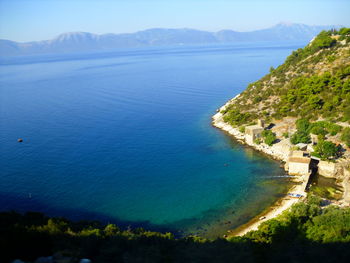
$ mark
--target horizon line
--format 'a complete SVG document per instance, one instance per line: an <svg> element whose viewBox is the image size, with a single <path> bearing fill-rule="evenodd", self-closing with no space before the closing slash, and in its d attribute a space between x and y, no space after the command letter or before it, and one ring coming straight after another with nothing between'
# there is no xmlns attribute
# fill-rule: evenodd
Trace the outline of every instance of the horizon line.
<svg viewBox="0 0 350 263"><path fill-rule="evenodd" d="M233 29L222 29L215 31L203 30L194 28L186 27L152 27L150 28L137 30L132 32L118 33L94 33L86 31L68 31L57 34L55 37L48 39L37 40L25 41L18 41L4 38L0 38L0 40L2 40L14 42L23 44L28 43L37 42L41 42L53 40L59 37L60 36L68 34L75 34L80 33L89 34L97 36L110 35L116 35L133 34L150 30L160 29L177 30L185 30L183 29L192 30L205 32L212 33L216 33L222 31L231 31L239 33L246 33L258 31L272 28L279 25L291 26L294 25L303 25L313 27L331 26L340 27L344 27L344 25L312 25L301 23L297 23L285 21L281 21L281 22L271 25L273 26L263 28L246 31L237 31Z"/></svg>

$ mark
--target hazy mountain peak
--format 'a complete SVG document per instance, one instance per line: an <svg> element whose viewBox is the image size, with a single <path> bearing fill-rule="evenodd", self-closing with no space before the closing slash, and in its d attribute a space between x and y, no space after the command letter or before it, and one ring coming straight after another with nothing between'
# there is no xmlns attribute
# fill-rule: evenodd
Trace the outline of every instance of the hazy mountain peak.
<svg viewBox="0 0 350 263"><path fill-rule="evenodd" d="M275 26L282 27L290 27L295 25L299 25L288 21L283 21L279 23Z"/></svg>
<svg viewBox="0 0 350 263"><path fill-rule="evenodd" d="M56 41L57 42L63 42L74 41L90 39L96 39L100 36L98 35L86 32L66 32L68 33L63 33L59 35L55 38L51 40L52 42Z"/></svg>
<svg viewBox="0 0 350 263"><path fill-rule="evenodd" d="M211 32L187 28L174 29L168 28L154 28L127 34L107 34L99 35L86 32L70 32L61 34L51 40L22 43L6 40L0 40L0 56L26 55L51 53L54 54L63 53L86 52L109 50L120 48L147 46L194 44L225 43L255 41L309 41L321 31L340 27L338 26L310 26L302 24L297 24L289 22L282 22L274 26L266 29L247 32L239 32L231 30L223 30L216 32Z"/></svg>

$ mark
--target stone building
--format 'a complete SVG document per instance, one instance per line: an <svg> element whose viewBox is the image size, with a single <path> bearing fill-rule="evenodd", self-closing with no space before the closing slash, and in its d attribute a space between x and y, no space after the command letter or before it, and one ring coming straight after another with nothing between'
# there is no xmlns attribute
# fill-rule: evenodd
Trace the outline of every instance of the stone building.
<svg viewBox="0 0 350 263"><path fill-rule="evenodd" d="M245 127L245 141L249 144L253 144L255 140L261 138L261 134L264 129L264 121L259 119L257 125L254 125Z"/></svg>
<svg viewBox="0 0 350 263"><path fill-rule="evenodd" d="M333 178L335 175L337 171L336 167L336 163L325 161L319 161L318 166L318 173L323 176L325 177L329 177Z"/></svg>
<svg viewBox="0 0 350 263"><path fill-rule="evenodd" d="M308 175L310 172L310 166L311 158L307 156L306 156L305 152L301 151L293 151L288 159L288 173L291 175L301 175L299 176Z"/></svg>
<svg viewBox="0 0 350 263"><path fill-rule="evenodd" d="M249 126L245 127L245 141L249 144L253 144L255 140L261 138L261 134L264 129L264 128L258 125L252 125L254 126Z"/></svg>
<svg viewBox="0 0 350 263"><path fill-rule="evenodd" d="M257 124L259 126L263 128L265 127L265 125L264 120L258 119Z"/></svg>

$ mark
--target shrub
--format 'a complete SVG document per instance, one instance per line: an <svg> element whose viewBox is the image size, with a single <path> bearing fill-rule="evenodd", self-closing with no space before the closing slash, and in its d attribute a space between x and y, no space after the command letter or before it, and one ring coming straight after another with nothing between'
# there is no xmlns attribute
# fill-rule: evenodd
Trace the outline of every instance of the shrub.
<svg viewBox="0 0 350 263"><path fill-rule="evenodd" d="M342 127L339 125L333 123L327 122L325 125L325 127L329 133L333 136L337 134L337 133L341 131Z"/></svg>
<svg viewBox="0 0 350 263"><path fill-rule="evenodd" d="M297 130L300 132L305 132L307 133L310 126L310 122L306 119L300 119L296 121Z"/></svg>
<svg viewBox="0 0 350 263"><path fill-rule="evenodd" d="M270 146L274 143L276 139L276 135L270 130L264 130L262 133L262 137L264 138L264 142L268 145Z"/></svg>
<svg viewBox="0 0 350 263"><path fill-rule="evenodd" d="M337 145L329 141L322 140L318 142L318 143L315 147L315 151L313 154L318 157L319 157L323 160L326 160L337 157L340 151L340 150L339 146L335 146Z"/></svg>
<svg viewBox="0 0 350 263"><path fill-rule="evenodd" d="M295 132L291 137L290 140L292 144L305 143L309 143L311 142L311 138L307 132L299 131Z"/></svg>
<svg viewBox="0 0 350 263"><path fill-rule="evenodd" d="M347 28L343 27L345 28L341 28L338 32L340 35L346 35L350 34L350 28Z"/></svg>
<svg viewBox="0 0 350 263"><path fill-rule="evenodd" d="M336 40L332 38L330 32L324 31L322 31L314 40L311 45L311 49L314 51L316 51L320 49L332 47L336 42Z"/></svg>
<svg viewBox="0 0 350 263"><path fill-rule="evenodd" d="M337 134L342 128L341 126L330 122L323 121L319 121L319 122L312 123L309 127L310 132L317 135L323 135L330 134L333 136Z"/></svg>
<svg viewBox="0 0 350 263"><path fill-rule="evenodd" d="M349 147L350 147L350 127L348 127L344 129L341 136L341 140Z"/></svg>
<svg viewBox="0 0 350 263"><path fill-rule="evenodd" d="M322 214L313 218L311 223L309 223L306 231L306 235L308 239L320 242L336 242L345 241L350 239L349 234L344 234L350 232L350 226L349 222L350 216L349 210L342 210L337 207L331 206L326 208ZM345 235L345 240L340 237Z"/></svg>
<svg viewBox="0 0 350 263"><path fill-rule="evenodd" d="M322 127L318 126L314 126L310 131L312 134L319 135L326 135L328 132Z"/></svg>
<svg viewBox="0 0 350 263"><path fill-rule="evenodd" d="M261 144L261 140L262 139L258 138L254 140L254 143L260 145Z"/></svg>

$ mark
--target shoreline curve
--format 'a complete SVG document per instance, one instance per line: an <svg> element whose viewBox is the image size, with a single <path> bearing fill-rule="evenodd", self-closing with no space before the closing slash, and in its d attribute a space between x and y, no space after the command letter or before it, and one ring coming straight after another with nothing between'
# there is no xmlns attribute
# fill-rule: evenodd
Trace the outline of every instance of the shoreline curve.
<svg viewBox="0 0 350 263"><path fill-rule="evenodd" d="M235 236L242 236L251 231L257 230L260 225L264 222L270 219L275 218L282 213L287 210L294 204L300 201L300 199L294 198L287 195L292 192L302 195L304 200L306 193L303 188L303 184L298 180L288 191L286 195L277 200L274 204L261 213L260 213L252 219L246 223L232 230L228 230L227 238ZM212 125L217 128L227 133L235 139L240 143L245 144L249 146L258 151L262 152L266 154L271 158L284 162L286 161L290 153L284 150L283 145L287 142L285 141L280 142L282 147L272 146L270 147L263 143L259 145L255 144L250 144L246 143L244 137L244 133L241 133L238 128L234 128L223 120L223 115L221 111L226 109L230 104L234 103L236 99L241 95L239 94L219 108L217 113L212 116Z"/></svg>

